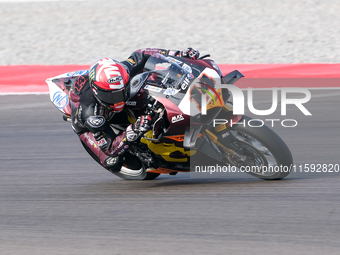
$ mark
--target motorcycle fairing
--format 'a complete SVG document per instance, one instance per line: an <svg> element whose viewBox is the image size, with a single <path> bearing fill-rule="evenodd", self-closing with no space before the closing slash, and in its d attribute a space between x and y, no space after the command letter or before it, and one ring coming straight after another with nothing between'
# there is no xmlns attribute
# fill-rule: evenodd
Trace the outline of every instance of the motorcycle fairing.
<svg viewBox="0 0 340 255"><path fill-rule="evenodd" d="M164 155L164 144L172 144L180 153L189 152L195 149L197 139L199 135L203 125L210 124L212 120L221 110L224 103L221 89L214 90L216 82L221 82L221 73L216 64L212 61L198 61L201 65L188 62L184 59L178 59L171 57L166 58L162 55L150 57L145 66L145 73L131 80L131 85L136 86L136 90L141 89L150 96L162 103L166 110L165 119L166 117L168 125L166 125L165 136L161 137L157 134L158 144L151 141L146 142L150 150L157 154L162 154L162 157L168 160L173 161L178 159L168 159L169 154ZM201 115L201 110L197 105L197 101L191 99L194 88L199 94L199 98L201 98L201 91L206 91L205 96L207 96L207 110L208 114L204 116ZM141 83L145 84L143 89ZM137 93L131 93L132 96Z"/></svg>
<svg viewBox="0 0 340 255"><path fill-rule="evenodd" d="M188 59L172 57L165 57L159 54L154 55L149 58L145 65L145 71L149 72L148 78L144 78L145 84L143 88L145 92L156 99L164 105L167 111L167 115L170 126L168 132L186 132L183 128L184 121L193 121L202 124L209 124L222 108L224 103L223 97L227 94L221 92L221 89L215 90L215 84L221 82L221 73L216 64L211 60L201 60L194 62ZM202 117L200 101L203 94L207 99L207 114ZM189 120L187 116L195 117L197 118ZM194 98L197 93L198 99ZM219 99L217 102L215 98Z"/></svg>
<svg viewBox="0 0 340 255"><path fill-rule="evenodd" d="M48 84L51 102L56 106L58 110L62 112L66 117L70 117L71 115L71 109L69 97L69 90L79 76L84 75L88 73L88 70L78 70L80 71L75 71L66 73L50 78L46 79L46 83Z"/></svg>
<svg viewBox="0 0 340 255"><path fill-rule="evenodd" d="M168 162L187 162L189 161L189 157L193 155L198 151L196 150L191 150L189 151L184 149L183 146L177 146L177 144L172 142L170 143L160 142L162 143L154 143L153 141L142 138L140 142L146 144L151 151L157 155L159 155L165 160ZM152 131L148 131L145 135L148 139L153 139Z"/></svg>

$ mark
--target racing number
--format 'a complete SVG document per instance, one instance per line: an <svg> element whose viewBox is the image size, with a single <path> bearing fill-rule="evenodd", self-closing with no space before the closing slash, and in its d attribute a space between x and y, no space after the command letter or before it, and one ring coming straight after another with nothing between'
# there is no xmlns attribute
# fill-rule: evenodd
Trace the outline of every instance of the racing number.
<svg viewBox="0 0 340 255"><path fill-rule="evenodd" d="M74 88L79 92L80 92L86 82L86 80L83 76L79 76L77 80L74 84Z"/></svg>

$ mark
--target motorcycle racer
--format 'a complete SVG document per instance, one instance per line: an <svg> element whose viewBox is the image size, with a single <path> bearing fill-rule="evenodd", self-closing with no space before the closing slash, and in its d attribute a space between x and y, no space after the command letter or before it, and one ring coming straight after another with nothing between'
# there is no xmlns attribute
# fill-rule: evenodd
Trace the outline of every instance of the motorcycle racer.
<svg viewBox="0 0 340 255"><path fill-rule="evenodd" d="M124 163L130 169L134 169L139 170L142 166L139 160L132 154L126 153L131 143L138 141L144 133L151 129L152 119L151 115L141 115L136 121L125 105L129 95L129 82L134 76L142 71L147 60L151 56L157 54L186 57L192 59L197 59L199 56L199 52L191 47L183 51L167 50L151 48L147 48L133 52L128 59L121 62L110 58L101 58L91 65L89 73L78 77L78 78L71 87L70 94L72 114L72 128L78 136L85 148L103 167L112 172L119 172ZM114 131L109 124L124 124L128 125L126 129L121 131Z"/></svg>

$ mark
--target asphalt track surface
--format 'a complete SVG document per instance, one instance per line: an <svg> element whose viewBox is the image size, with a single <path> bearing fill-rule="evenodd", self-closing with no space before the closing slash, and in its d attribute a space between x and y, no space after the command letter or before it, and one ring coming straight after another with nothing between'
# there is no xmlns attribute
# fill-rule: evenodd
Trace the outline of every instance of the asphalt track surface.
<svg viewBox="0 0 340 255"><path fill-rule="evenodd" d="M0 200L0 254L185 254L340 254L340 186L340 173L293 173L281 181L263 181L243 174L236 176L225 174L208 178L193 178L190 174L164 175L153 181L126 181L119 179L102 168L90 158L80 144L69 123L63 121L61 115L50 102L47 95L26 95L22 96L0 96L1 135ZM288 109L288 117L276 115L272 118L295 118L299 124L294 128L273 127L275 131L285 140L292 152L295 164L315 163L339 164L339 102L340 90L312 90L312 100L305 105L314 116L305 116L293 106ZM259 92L257 101L268 102L265 92ZM258 107L268 107L267 103L258 103Z"/></svg>

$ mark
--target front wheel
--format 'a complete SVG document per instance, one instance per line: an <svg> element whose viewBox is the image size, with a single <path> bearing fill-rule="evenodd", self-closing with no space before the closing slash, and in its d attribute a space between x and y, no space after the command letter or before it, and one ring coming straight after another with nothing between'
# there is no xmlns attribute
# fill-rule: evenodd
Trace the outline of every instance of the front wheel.
<svg viewBox="0 0 340 255"><path fill-rule="evenodd" d="M123 179L128 180L152 180L157 178L160 174L156 173L152 173L146 172L146 168L137 156L136 156L132 154L128 153L124 155L125 159L124 162L119 172L113 172L115 175Z"/></svg>
<svg viewBox="0 0 340 255"><path fill-rule="evenodd" d="M230 150L225 150L225 161L237 167L242 171L259 178L267 180L277 180L286 177L291 171L293 164L293 159L289 149L285 143L273 130L266 126L261 126L261 122L257 123L259 127L250 127L246 125L251 118L246 116L245 116L238 122L241 124L236 124L228 130L232 136L232 139L226 137L220 141L222 145ZM256 126L255 121L254 119L252 122L254 126ZM231 149L236 153L230 153Z"/></svg>
<svg viewBox="0 0 340 255"><path fill-rule="evenodd" d="M123 166L120 172L117 173L113 173L117 176L125 180L153 180L157 178L160 174L158 173L149 173L144 171L146 170L132 170L127 168Z"/></svg>

